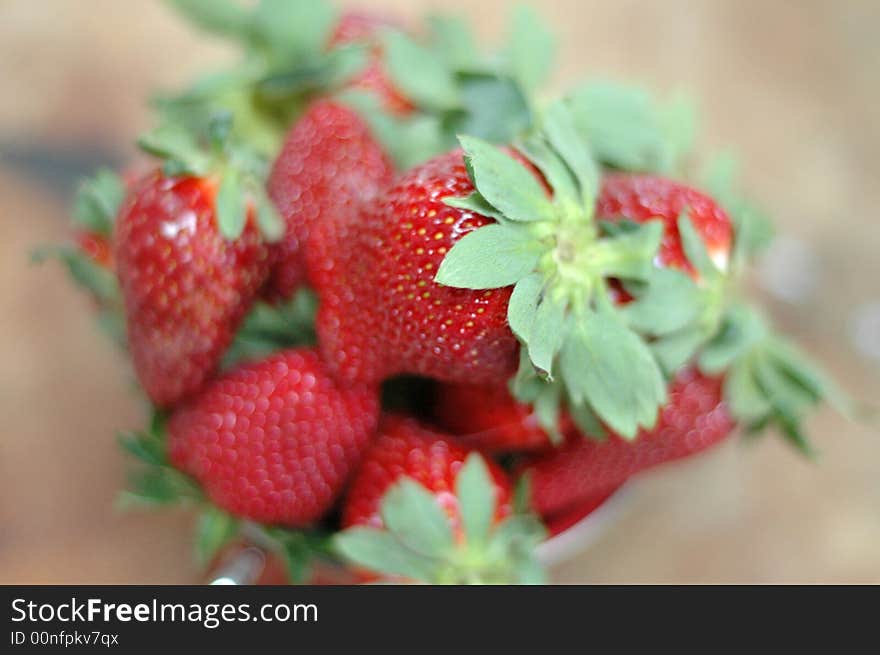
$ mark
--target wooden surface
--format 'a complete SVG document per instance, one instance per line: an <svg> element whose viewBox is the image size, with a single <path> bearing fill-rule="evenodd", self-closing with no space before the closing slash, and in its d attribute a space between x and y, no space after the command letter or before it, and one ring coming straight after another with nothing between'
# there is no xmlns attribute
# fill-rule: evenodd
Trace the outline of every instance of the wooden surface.
<svg viewBox="0 0 880 655"><path fill-rule="evenodd" d="M91 323L88 301L73 291L58 266L29 267L27 253L33 246L65 238L68 162L129 158L132 138L148 124L143 99L156 87L173 88L199 69L229 57L226 51L183 28L158 1L4 0L0 5L0 221L0 582L175 583L199 580L189 558L189 516L184 513L120 514L111 505L124 477L123 460L114 443L115 430L141 425L144 410L131 392L129 366ZM685 88L702 102L706 148L730 147L742 155L745 182L790 238L777 253L776 273L810 281L796 304L770 297L774 316L864 400L880 400L880 363L857 350L850 337L854 322L880 300L880 220L880 134L875 113L880 97L880 2L625 1L548 0L541 3L564 40L556 87L586 75L641 80L660 93ZM708 455L646 474L634 484L622 513L597 543L553 572L559 582L880 582L880 434L824 411L809 425L823 456L815 463L804 461L774 437L754 444L735 440ZM443 2L476 12L484 37L499 35L502 2ZM361 4L415 14L424 3L399 0Z"/></svg>

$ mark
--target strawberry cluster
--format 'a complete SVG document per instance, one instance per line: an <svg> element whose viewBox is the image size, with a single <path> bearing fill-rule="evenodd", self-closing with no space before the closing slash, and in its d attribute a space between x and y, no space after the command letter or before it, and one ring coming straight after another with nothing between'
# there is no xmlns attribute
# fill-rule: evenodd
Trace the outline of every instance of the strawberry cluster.
<svg viewBox="0 0 880 655"><path fill-rule="evenodd" d="M542 579L534 548L551 532L590 512L638 471L702 451L724 439L738 425L752 431L773 424L802 449L809 448L798 426L803 413L835 388L744 299L735 279L768 234L757 212L733 194L728 176L715 174L700 191L684 176L689 147L683 111L624 86L587 83L550 102L534 96L552 68L552 38L533 11L517 12L506 47L482 54L464 21L434 15L425 31L410 30L394 19L342 13L323 3L264 0L255 6L175 0L195 25L241 44L246 54L240 67L207 76L184 93L159 101L158 126L139 142L151 159L124 180L105 171L84 186L75 210L78 246L58 251L76 279L90 289L106 325L115 326L155 415L149 429L122 435L122 445L143 463L125 499L150 503L191 502L202 508L197 540L203 560L240 534L279 550L297 581L315 557L345 557L367 575L433 582L532 582Z"/></svg>

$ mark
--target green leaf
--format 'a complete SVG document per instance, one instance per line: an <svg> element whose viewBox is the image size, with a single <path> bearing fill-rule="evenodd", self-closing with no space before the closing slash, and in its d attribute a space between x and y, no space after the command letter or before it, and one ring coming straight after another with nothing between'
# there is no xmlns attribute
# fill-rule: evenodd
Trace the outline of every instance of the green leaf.
<svg viewBox="0 0 880 655"><path fill-rule="evenodd" d="M195 136L181 124L172 122L164 124L141 137L138 142L139 147L149 154L168 160L173 169L173 174L180 174L203 175L209 170L211 159L204 151Z"/></svg>
<svg viewBox="0 0 880 655"><path fill-rule="evenodd" d="M517 149L525 155L541 172L553 191L553 197L556 202L571 204L578 202L579 192L577 185L570 170L560 157L544 140L533 135L517 143Z"/></svg>
<svg viewBox="0 0 880 655"><path fill-rule="evenodd" d="M539 273L532 273L522 278L516 283L508 303L507 319L512 331L523 343L528 343L538 303L543 287L543 276Z"/></svg>
<svg viewBox="0 0 880 655"><path fill-rule="evenodd" d="M195 547L196 559L200 566L207 566L223 546L227 544L237 533L238 525L234 518L218 509L212 507L203 511L197 521Z"/></svg>
<svg viewBox="0 0 880 655"><path fill-rule="evenodd" d="M749 360L743 360L732 367L725 380L724 389L724 395L734 417L745 424L756 422L772 414L772 407L755 378L753 369Z"/></svg>
<svg viewBox="0 0 880 655"><path fill-rule="evenodd" d="M648 346L634 333L623 325L610 309L601 310L584 316L573 323L562 349L560 368L573 406L587 401L598 417L618 434L628 439L634 438L639 428L652 428L656 421L658 410L665 400L666 392L664 378Z"/></svg>
<svg viewBox="0 0 880 655"><path fill-rule="evenodd" d="M525 514L529 512L531 501L531 480L529 472L525 472L519 476L515 483L514 488L512 504L514 514Z"/></svg>
<svg viewBox="0 0 880 655"><path fill-rule="evenodd" d="M534 412L539 424L554 445L560 445L564 439L559 427L561 408L561 389L559 385L545 384L534 401Z"/></svg>
<svg viewBox="0 0 880 655"><path fill-rule="evenodd" d="M519 356L520 358L519 365L516 374L509 382L509 388L514 397L521 402L529 404L533 403L537 397L549 383L539 377L538 373L528 356L526 348L521 348Z"/></svg>
<svg viewBox="0 0 880 655"><path fill-rule="evenodd" d="M644 291L636 296L636 300L622 307L620 312L632 329L643 334L664 335L681 329L693 322L700 316L703 305L703 300L700 290L690 276L680 271L666 268L654 268Z"/></svg>
<svg viewBox="0 0 880 655"><path fill-rule="evenodd" d="M456 78L461 100L461 109L447 116L445 122L446 129L452 133L475 136L496 144L506 144L512 142L530 127L532 118L526 98L518 85L511 79L488 73L457 73Z"/></svg>
<svg viewBox="0 0 880 655"><path fill-rule="evenodd" d="M465 160L473 179L473 183L482 196L493 206L502 212L509 220L529 222L554 217L554 208L540 182L519 162L496 147L479 138L460 135L459 140L465 152Z"/></svg>
<svg viewBox="0 0 880 655"><path fill-rule="evenodd" d="M254 27L273 62L282 64L306 60L322 52L329 40L333 27L337 23L338 13L332 4L323 0L296 1L284 0L261 0L253 16Z"/></svg>
<svg viewBox="0 0 880 655"><path fill-rule="evenodd" d="M274 205L265 193L261 190L257 195L258 200L257 205L256 218L258 226L265 240L271 243L280 241L283 237L286 230L286 226L284 221L277 211Z"/></svg>
<svg viewBox="0 0 880 655"><path fill-rule="evenodd" d="M505 566L496 582L511 584L543 584L546 576L536 556L536 548L547 536L547 532L543 525L533 516L520 514L509 517L497 526L490 543L487 555L491 559L504 562Z"/></svg>
<svg viewBox="0 0 880 655"><path fill-rule="evenodd" d="M709 255L702 237L697 232L686 209L678 217L678 227L683 249L690 263L701 276L708 278L718 275L718 270Z"/></svg>
<svg viewBox="0 0 880 655"><path fill-rule="evenodd" d="M672 376L695 356L707 338L705 330L699 325L685 327L679 330L668 333L651 343L651 349L662 369L667 375Z"/></svg>
<svg viewBox="0 0 880 655"><path fill-rule="evenodd" d="M656 107L649 96L642 89L614 83L590 82L580 87L567 98L574 115L577 129L586 136L594 156L602 162L615 168L632 171L669 173L672 158L668 139Z"/></svg>
<svg viewBox="0 0 880 655"><path fill-rule="evenodd" d="M567 333L566 311L569 305L565 299L555 297L551 289L551 293L545 293L542 300L537 306L531 326L528 342L528 352L531 360L537 369L551 376L553 362L562 345Z"/></svg>
<svg viewBox="0 0 880 655"><path fill-rule="evenodd" d="M664 229L662 220L651 220L638 226L635 230L622 232L615 236L601 240L595 245L595 257L605 276L625 279L648 281L655 271L654 259L660 245Z"/></svg>
<svg viewBox="0 0 880 655"><path fill-rule="evenodd" d="M607 432L595 414L586 403L580 403L576 404L570 404L568 408L570 417L573 421L582 435L594 440L601 441L607 438Z"/></svg>
<svg viewBox="0 0 880 655"><path fill-rule="evenodd" d="M107 169L102 169L92 178L82 183L80 187L74 202L73 217L75 223L89 231L108 237L112 234L115 218L125 193L125 187L118 175Z"/></svg>
<svg viewBox="0 0 880 655"><path fill-rule="evenodd" d="M553 148L557 151L574 174L580 189L580 199L584 206L592 209L593 204L598 194L600 173L598 164L593 158L585 141L576 130L570 110L564 103L558 102L551 105L545 113L543 128Z"/></svg>
<svg viewBox="0 0 880 655"><path fill-rule="evenodd" d="M486 541L495 512L496 502L496 490L486 464L480 455L472 453L467 458L464 464L457 474L455 485L464 531L469 545L480 544Z"/></svg>
<svg viewBox="0 0 880 655"><path fill-rule="evenodd" d="M468 196L462 197L447 197L443 199L444 204L449 206L483 215L501 221L505 219L503 213L492 207L476 190Z"/></svg>
<svg viewBox="0 0 880 655"><path fill-rule="evenodd" d="M757 344L767 337L769 328L759 314L750 308L740 305L733 305L722 321L721 329L706 345L700 355L699 362L699 369L708 375L717 375L732 365L734 361L743 357Z"/></svg>
<svg viewBox="0 0 880 655"><path fill-rule="evenodd" d="M418 104L437 111L454 109L460 106L460 97L453 73L432 51L418 44L407 36L397 31L388 31L385 36L386 65L390 76L395 85L408 97Z"/></svg>
<svg viewBox="0 0 880 655"><path fill-rule="evenodd" d="M380 573L426 582L432 582L436 565L435 561L410 550L405 547L389 532L372 528L354 527L334 535L334 548L342 556L355 564Z"/></svg>
<svg viewBox="0 0 880 655"><path fill-rule="evenodd" d="M71 248L62 248L57 251L58 256L67 268L71 277L76 283L92 293L102 304L111 305L118 303L120 298L118 285L115 274L106 268L96 263L79 250Z"/></svg>
<svg viewBox="0 0 880 655"><path fill-rule="evenodd" d="M439 284L458 288L481 289L492 289L512 285L534 270L539 254L529 232L519 227L490 223L467 234L458 241L446 255L438 269L435 279Z"/></svg>
<svg viewBox="0 0 880 655"><path fill-rule="evenodd" d="M384 110L375 94L349 89L336 95L338 100L354 108L368 123L372 132L392 158L398 170L406 170L454 147L455 143L454 135L448 135L444 132L439 117L420 113L410 117L403 118L392 116Z"/></svg>
<svg viewBox="0 0 880 655"><path fill-rule="evenodd" d="M555 51L555 39L551 31L538 13L529 7L523 5L517 7L513 14L505 54L508 67L511 73L525 89L532 91L545 82L552 69Z"/></svg>
<svg viewBox="0 0 880 655"><path fill-rule="evenodd" d="M240 175L236 169L228 168L223 175L215 200L218 225L221 234L228 240L236 240L242 233L247 221L247 209Z"/></svg>
<svg viewBox="0 0 880 655"><path fill-rule="evenodd" d="M433 495L424 487L409 478L403 478L388 490L381 501L380 513L387 528L402 543L415 552L431 557L437 557L449 552L453 545L453 538L449 519Z"/></svg>
<svg viewBox="0 0 880 655"><path fill-rule="evenodd" d="M262 531L275 543L275 549L281 556L284 562L288 578L291 584L304 584L308 579L315 554L305 532L274 528Z"/></svg>
<svg viewBox="0 0 880 655"><path fill-rule="evenodd" d="M136 432L123 432L118 435L118 441L123 449L142 462L149 465L158 466L162 466L167 465L167 458L163 444L149 435Z"/></svg>
<svg viewBox="0 0 880 655"><path fill-rule="evenodd" d="M456 16L434 14L428 16L427 21L435 51L443 57L449 67L456 70L464 70L473 66L479 59L479 53L477 49L472 31L468 22Z"/></svg>
<svg viewBox="0 0 880 655"><path fill-rule="evenodd" d="M246 35L250 17L247 11L237 2L230 0L167 0L170 4L195 26L208 32L224 36L234 36L241 37Z"/></svg>

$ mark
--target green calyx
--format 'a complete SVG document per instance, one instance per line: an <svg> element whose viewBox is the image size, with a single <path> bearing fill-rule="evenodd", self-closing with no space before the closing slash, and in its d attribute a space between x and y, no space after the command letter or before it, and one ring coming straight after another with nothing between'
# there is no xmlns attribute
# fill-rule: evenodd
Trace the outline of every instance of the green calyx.
<svg viewBox="0 0 880 655"><path fill-rule="evenodd" d="M102 169L81 184L74 201L73 214L73 221L76 226L86 231L108 238L112 235L113 228L117 214L125 193L125 186L119 176L110 170Z"/></svg>
<svg viewBox="0 0 880 655"><path fill-rule="evenodd" d="M680 172L693 144L695 116L692 105L684 96L676 96L666 103L658 103L644 89L615 82L591 81L580 85L566 95L564 102L571 111L577 131L587 140L597 160L609 168L635 172L648 172L668 175Z"/></svg>
<svg viewBox="0 0 880 655"><path fill-rule="evenodd" d="M308 289L300 289L291 300L275 304L259 301L250 309L222 361L222 369L228 369L243 361L258 360L284 349L307 345L313 345L316 341L314 326L318 300L314 293Z"/></svg>
<svg viewBox="0 0 880 655"><path fill-rule="evenodd" d="M497 504L496 491L488 469L481 456L472 453L458 473L455 491L461 522L459 538L449 517L431 492L409 478L404 478L391 487L381 501L380 512L385 528L354 527L337 534L334 539L336 551L354 564L390 577L434 584L532 584L543 581L543 574L535 557L535 548L546 536L540 521L530 516L517 513L499 522L495 519Z"/></svg>
<svg viewBox="0 0 880 655"><path fill-rule="evenodd" d="M508 309L508 321L528 356L513 388L519 400L536 403L543 424L553 433L559 404L565 402L572 414L594 424L596 417L623 436L633 438L639 429L654 426L658 408L665 401L665 383L660 369L645 340L628 326L626 318L613 304L607 279L646 284L654 277L654 260L662 234L662 224L655 220L607 235L595 219L594 206L599 184L599 168L574 126L571 112L563 103L549 107L542 128L517 144L517 148L541 173L553 191L550 197L536 176L514 157L474 137L460 137L468 170L476 191L466 198L448 198L446 204L493 217L497 222L472 231L454 245L437 271L436 282L460 288L483 289L514 286Z"/></svg>
<svg viewBox="0 0 880 655"><path fill-rule="evenodd" d="M649 339L651 349L664 372L670 378L693 358L700 348L717 333L732 293L732 278L725 261L716 262L710 256L702 239L698 234L685 210L678 218L678 230L686 257L694 270L693 274L674 269L657 267L653 269L647 282L628 283L623 286L635 299L619 310L631 328Z"/></svg>
<svg viewBox="0 0 880 655"><path fill-rule="evenodd" d="M753 433L769 427L778 428L784 437L804 453L812 455L812 449L801 428L802 421L807 412L823 401L827 401L845 416L854 416L855 404L809 358L790 342L774 332L765 318L754 308L744 304L732 304L726 311L717 334L703 347L696 360L700 370L707 375L725 374L724 391L725 399L733 417Z"/></svg>
<svg viewBox="0 0 880 655"><path fill-rule="evenodd" d="M269 162L248 146L233 137L233 114L224 111L206 116L200 124L188 126L174 121L164 123L140 139L138 144L145 151L164 160L164 173L170 176L187 175L201 177L213 177L219 181L215 202L218 226L222 235L229 240L236 240L244 230L250 211L254 212L257 224L264 238L269 242L278 240L284 235L285 225L266 193L265 184Z"/></svg>
<svg viewBox="0 0 880 655"><path fill-rule="evenodd" d="M417 40L398 30L385 30L383 37L383 64L395 88L415 106L415 112L406 116L394 116L385 111L376 97L362 92L345 91L340 97L356 108L367 120L400 169L407 169L455 146L457 134L471 134L493 143L509 143L530 129L534 122L531 94L548 77L553 65L554 38L537 14L521 6L513 14L507 41L496 53L488 55L477 47L476 39L467 22L455 16L429 15L425 38Z"/></svg>

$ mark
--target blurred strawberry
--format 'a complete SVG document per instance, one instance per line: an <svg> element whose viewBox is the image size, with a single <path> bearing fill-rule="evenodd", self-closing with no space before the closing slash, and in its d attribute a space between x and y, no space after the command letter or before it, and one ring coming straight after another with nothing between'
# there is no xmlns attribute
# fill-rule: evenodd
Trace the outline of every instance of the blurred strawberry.
<svg viewBox="0 0 880 655"><path fill-rule="evenodd" d="M611 492L633 475L648 468L695 454L717 444L730 434L735 424L722 397L722 378L707 377L692 369L686 369L677 376L671 385L668 402L662 410L656 426L650 430L643 430L631 441L612 434L604 442L572 434L564 446L529 459L521 470L529 476L533 507L544 516L556 516L591 498Z"/></svg>
<svg viewBox="0 0 880 655"><path fill-rule="evenodd" d="M511 487L506 475L497 465L455 444L450 438L426 429L414 420L392 415L383 421L379 437L365 456L352 482L343 505L342 526L348 528L334 537L337 550L359 567L390 578L433 583L524 583L541 581L542 574L534 557L535 546L544 538L545 532L536 519L520 514L511 514Z"/></svg>
<svg viewBox="0 0 880 655"><path fill-rule="evenodd" d="M363 43L369 46L368 62L364 69L348 82L346 86L376 94L385 110L395 115L405 115L414 111L414 106L393 84L389 78L383 60L383 50L379 39L382 30L388 28L401 29L400 24L394 19L374 13L346 12L341 16L330 41L330 48L343 45Z"/></svg>
<svg viewBox="0 0 880 655"><path fill-rule="evenodd" d="M212 177L168 176L158 170L147 175L129 191L120 211L115 238L118 275L126 312L129 347L139 380L153 402L161 406L169 406L198 390L215 369L268 272L268 252L256 225L253 210L247 209L246 223L237 237L230 239L222 235L217 214L218 181Z"/></svg>
<svg viewBox="0 0 880 655"><path fill-rule="evenodd" d="M268 182L269 195L287 225L283 240L271 247L273 268L266 292L270 298L289 299L305 280L304 251L312 226L320 220L337 220L336 216L356 212L361 203L369 202L391 180L393 169L381 146L373 137L368 126L355 111L335 101L323 100L313 103L292 127L272 168Z"/></svg>
<svg viewBox="0 0 880 655"><path fill-rule="evenodd" d="M212 502L236 517L276 525L305 526L321 518L330 509L374 433L378 411L377 390L360 387L340 388L329 378L316 353L308 348L281 352L262 361L243 365L214 380L198 396L172 413L168 425L170 459L174 465L197 479Z"/></svg>

